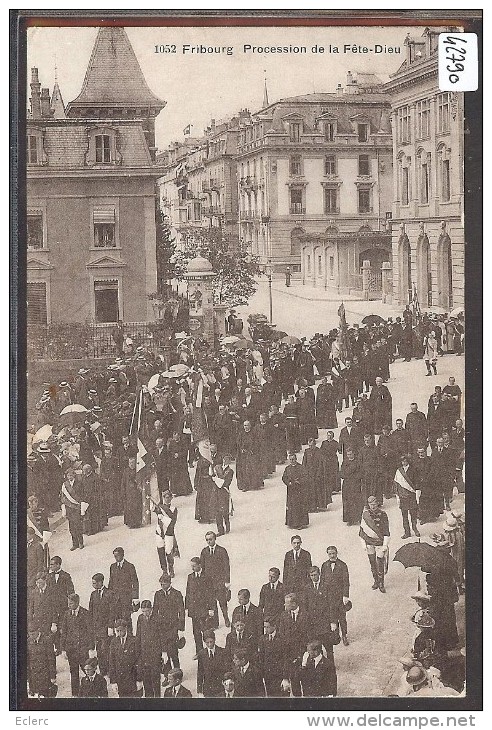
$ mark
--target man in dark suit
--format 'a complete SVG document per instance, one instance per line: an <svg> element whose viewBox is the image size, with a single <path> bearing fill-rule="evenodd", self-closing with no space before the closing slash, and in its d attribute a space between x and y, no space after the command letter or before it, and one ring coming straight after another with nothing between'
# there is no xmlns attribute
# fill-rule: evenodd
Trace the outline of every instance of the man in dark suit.
<svg viewBox="0 0 492 730"><path fill-rule="evenodd" d="M245 622L242 616L238 616L236 620L233 623L233 628L226 638L226 643L225 647L232 662L234 651L238 648L243 648L247 651L249 655L253 656L257 650L257 646L258 642L257 638L252 635L250 631L247 631Z"/></svg>
<svg viewBox="0 0 492 730"><path fill-rule="evenodd" d="M142 613L138 617L135 637L136 641L138 657L137 674L143 682L145 697L161 697L161 664L163 651L165 651L160 628L160 617L153 611L152 604L149 600L143 600L141 606Z"/></svg>
<svg viewBox="0 0 492 730"><path fill-rule="evenodd" d="M313 641L308 643L307 650L303 656L300 671L302 687L304 697L321 697L336 696L337 692L337 678L332 646L327 652L327 657L322 654L322 645L320 641Z"/></svg>
<svg viewBox="0 0 492 730"><path fill-rule="evenodd" d="M126 560L124 556L124 548L118 547L113 550L113 554L115 558L115 563L111 564L108 588L115 593L118 603L118 608L121 615L117 618L124 618L127 623L127 630L131 635L132 629L131 615L133 611L138 609L139 587L139 583L135 567L134 565Z"/></svg>
<svg viewBox="0 0 492 730"><path fill-rule="evenodd" d="M109 657L109 649L111 641L111 637L114 636L114 626L115 620L119 617L118 602L115 593L104 586L104 575L101 573L95 573L92 578L92 585L94 589L90 596L88 609L92 625L92 629L95 639L95 645L100 671L103 676L108 675Z"/></svg>
<svg viewBox="0 0 492 730"><path fill-rule="evenodd" d="M357 426L353 424L353 420L351 417L345 418L345 426L341 429L339 439L339 451L344 459L348 450L352 450L357 456L363 442L363 436Z"/></svg>
<svg viewBox="0 0 492 730"><path fill-rule="evenodd" d="M229 556L226 549L216 543L216 534L212 531L208 531L205 536L207 546L202 549L200 557L202 568L205 574L209 579L213 586L215 602L214 609L216 622L215 629L219 626L218 612L216 603L218 602L223 616L226 627L230 627L227 604L230 586L230 565Z"/></svg>
<svg viewBox="0 0 492 730"><path fill-rule="evenodd" d="M108 690L106 678L101 674L97 673L97 659L89 659L83 668L85 673L80 682L80 686L79 697L84 698L96 697L103 698L108 697Z"/></svg>
<svg viewBox="0 0 492 730"><path fill-rule="evenodd" d="M129 634L126 620L122 618L118 618L115 622L115 635L111 641L109 656L109 676L111 685L116 685L119 697L133 697L137 696L137 674L138 652L137 644L135 638Z"/></svg>
<svg viewBox="0 0 492 730"><path fill-rule="evenodd" d="M264 633L260 638L259 645L258 664L260 672L263 678L267 697L281 697L286 695L281 688L281 684L284 677L284 643L280 638L278 633L277 626L278 621L276 616L270 617L265 615L264 620Z"/></svg>
<svg viewBox="0 0 492 730"><path fill-rule="evenodd" d="M235 694L239 697L265 697L265 692L262 677L260 672L256 664L253 660L253 657L249 656L245 649L238 648L234 652L233 656L234 670Z"/></svg>
<svg viewBox="0 0 492 730"><path fill-rule="evenodd" d="M192 572L188 575L185 599L185 608L188 612L188 616L192 619L192 627L197 655L203 646L202 632L210 626L214 624L215 617L216 601L214 587L210 579L202 569L201 560L197 557L191 558L191 566Z"/></svg>
<svg viewBox="0 0 492 730"><path fill-rule="evenodd" d="M305 608L300 607L298 598L296 594L292 593L286 595L285 600L285 609L279 620L279 635L284 643L284 675L283 679L289 683L294 696L301 696L301 689L299 676L300 662L305 651L308 640L309 632L309 617Z"/></svg>
<svg viewBox="0 0 492 730"><path fill-rule="evenodd" d="M47 580L47 573L41 570L36 577L36 586L32 591L28 597L28 631L41 631L44 636L48 636L55 633L58 628L57 622L58 618L56 603L56 598L53 592L52 588L48 587Z"/></svg>
<svg viewBox="0 0 492 730"><path fill-rule="evenodd" d="M50 560L49 572L47 582L53 594L57 615L56 623L59 625L61 618L67 609L67 602L68 596L73 594L75 591L72 579L68 572L61 569L62 559L58 556L53 556ZM59 630L54 636L54 643L57 654L60 654L60 639Z"/></svg>
<svg viewBox="0 0 492 730"><path fill-rule="evenodd" d="M164 698L191 698L193 693L181 684L183 677L183 671L179 668L169 670L168 677L169 686L164 690Z"/></svg>
<svg viewBox="0 0 492 730"><path fill-rule="evenodd" d="M258 606L264 617L276 617L280 615L284 608L285 589L283 584L279 581L280 575L280 570L276 567L269 568L268 582L261 587Z"/></svg>
<svg viewBox="0 0 492 730"><path fill-rule="evenodd" d="M245 631L253 637L257 646L259 638L262 632L262 613L258 607L251 603L250 598L250 593L248 589L240 589L238 592L238 600L239 604L234 610L232 616L233 625L238 619L242 619L245 625Z"/></svg>
<svg viewBox="0 0 492 730"><path fill-rule="evenodd" d="M39 572L44 572L46 563L45 558L45 552L41 540L33 528L27 526L27 587L29 592L36 588L36 577Z"/></svg>
<svg viewBox="0 0 492 730"><path fill-rule="evenodd" d="M311 556L309 552L301 548L302 540L299 535L294 535L291 539L292 549L285 553L283 571L283 582L286 593L293 592L302 592L307 582L309 569L312 564Z"/></svg>
<svg viewBox="0 0 492 730"><path fill-rule="evenodd" d="M155 439L155 447L153 455L156 471L159 493L162 502L162 496L169 488L169 464L168 453L165 440L161 436Z"/></svg>
<svg viewBox="0 0 492 730"><path fill-rule="evenodd" d="M394 478L394 487L398 505L400 509L404 531L401 539L406 539L411 537L409 519L410 514L412 528L416 537L420 537L417 522L418 505L417 501L418 479L418 474L416 469L410 462L410 455L404 452L403 453L400 460L400 464L395 473Z"/></svg>
<svg viewBox="0 0 492 730"><path fill-rule="evenodd" d="M316 565L310 569L309 580L304 592L304 605L308 613L309 625L308 639L317 639L325 646L332 646L332 632L337 630L337 622L331 620L330 607L330 597L321 580L320 574L320 570Z"/></svg>
<svg viewBox="0 0 492 730"><path fill-rule="evenodd" d="M184 632L185 628L185 613L183 596L180 591L171 586L171 577L165 573L160 578L161 589L154 593L154 602L153 611L160 617L160 628L164 649L168 656L168 668L180 669L180 665L178 651L178 642L179 636L178 632Z"/></svg>
<svg viewBox="0 0 492 730"><path fill-rule="evenodd" d="M203 634L205 645L197 654L198 663L197 676L197 694L204 697L217 697L221 694L222 688L222 680L225 673L230 667L225 649L220 647L215 644L215 634L213 630L206 630Z"/></svg>
<svg viewBox="0 0 492 730"><path fill-rule="evenodd" d="M70 669L71 683L71 692L73 697L78 697L80 688L80 674L79 669L84 667L90 651L94 646L94 637L90 618L88 610L80 606L80 600L78 594L72 594L68 599L68 609L61 620L60 631L60 648L66 655Z"/></svg>
<svg viewBox="0 0 492 730"><path fill-rule="evenodd" d="M349 573L346 563L339 559L336 546L328 546L327 550L328 560L323 563L321 567L321 583L329 598L330 608L330 622L338 622L343 643L346 647L349 643L347 636L347 625L345 605L348 603L350 586Z"/></svg>

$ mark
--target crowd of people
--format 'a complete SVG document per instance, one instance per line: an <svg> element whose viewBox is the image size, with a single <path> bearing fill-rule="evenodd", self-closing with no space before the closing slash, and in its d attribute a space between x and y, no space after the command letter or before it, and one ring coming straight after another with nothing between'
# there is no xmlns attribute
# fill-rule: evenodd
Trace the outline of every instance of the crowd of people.
<svg viewBox="0 0 492 730"><path fill-rule="evenodd" d="M463 353L463 323L458 321L452 334L441 318L424 315L415 327L407 308L402 318L316 335L310 340L248 341L241 336L227 336L218 349L188 335L177 339L169 358L141 346L108 365L94 364L56 384L46 382L28 438L28 608L29 688L32 695L51 696L56 693L56 656L64 652L70 669L72 696L108 696L108 680L121 696L160 696L173 697L188 696L178 655L185 642L185 614L191 619L197 671L196 694L207 697L288 696L336 696L337 682L333 645L348 644L349 571L333 546L327 546L327 560L316 567L296 534L282 568L271 567L254 606L249 588L239 591L238 604L229 618L230 568L228 552L216 539L232 530L233 486L240 491L259 490L280 466L286 490L286 526L297 532L309 526L310 514L328 511L334 495L341 492L343 523L358 525L374 582L372 588L384 594L390 531L383 500L397 499L405 538L420 536L419 525L444 519L443 535L434 536L437 548L451 553L457 571L442 577L428 573L425 615L418 618L433 641L430 660L414 649L412 671L447 673L450 655L458 645L453 598L465 589L463 516L451 512L453 493L463 492L464 436L461 389L454 379L435 387L427 403L411 402L405 419L394 420L389 370L396 359L424 358L430 375L436 375L439 356ZM67 518L72 551L83 550L85 536L94 536L107 528L109 518L121 516L130 530L149 524L148 506L154 514L156 545L162 576L153 600L140 600L138 575L120 547L114 548L115 561L107 571L93 574L91 600L85 610L59 556L50 557L50 519L61 510ZM192 558L185 595L172 586L175 557L180 554L175 533L180 520L172 498L195 495L195 520L211 526L202 554ZM225 626L232 628L224 648L214 644L220 609ZM321 430L327 437L317 446Z"/></svg>

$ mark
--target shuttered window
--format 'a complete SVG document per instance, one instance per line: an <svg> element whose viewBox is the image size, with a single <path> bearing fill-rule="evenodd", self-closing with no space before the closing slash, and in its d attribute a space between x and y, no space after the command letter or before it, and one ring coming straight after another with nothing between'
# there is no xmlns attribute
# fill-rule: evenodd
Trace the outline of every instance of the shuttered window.
<svg viewBox="0 0 492 730"><path fill-rule="evenodd" d="M47 290L46 283L42 282L37 282L33 283L27 283L27 325L47 325Z"/></svg>
<svg viewBox="0 0 492 730"><path fill-rule="evenodd" d="M94 241L95 248L112 248L116 247L116 239L115 210L114 206L99 206L93 209Z"/></svg>

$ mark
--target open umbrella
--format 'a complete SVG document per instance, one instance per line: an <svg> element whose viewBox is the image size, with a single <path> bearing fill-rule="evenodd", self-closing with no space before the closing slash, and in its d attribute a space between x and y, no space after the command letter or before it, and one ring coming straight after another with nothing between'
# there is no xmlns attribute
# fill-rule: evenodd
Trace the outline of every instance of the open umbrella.
<svg viewBox="0 0 492 730"><path fill-rule="evenodd" d="M283 338L279 341L283 344L292 345L298 344L300 343L300 339L296 337L292 336L287 336Z"/></svg>
<svg viewBox="0 0 492 730"><path fill-rule="evenodd" d="M457 318L463 314L464 314L464 308L462 307L455 307L450 313L450 317Z"/></svg>
<svg viewBox="0 0 492 730"><path fill-rule="evenodd" d="M405 568L412 567L419 567L424 573L439 572L446 572L457 573L457 562L445 551L424 542L414 542L403 545L396 553L394 557L394 561L401 562Z"/></svg>
<svg viewBox="0 0 492 730"><path fill-rule="evenodd" d="M283 331L277 330L273 330L272 335L271 333L271 338L273 341L277 341L281 340L286 337L287 337L287 333Z"/></svg>
<svg viewBox="0 0 492 730"><path fill-rule="evenodd" d="M230 336L226 336L222 338L221 343L225 345L232 344L236 343L236 342L240 341L241 338L239 336L231 335Z"/></svg>
<svg viewBox="0 0 492 730"><path fill-rule="evenodd" d="M369 326L376 325L385 324L385 320L380 316L375 314L371 314L366 316L362 319L362 324L368 325Z"/></svg>
<svg viewBox="0 0 492 730"><path fill-rule="evenodd" d="M153 394L153 391L157 384L158 384L160 375L159 373L155 373L150 379L148 383L147 387L150 393Z"/></svg>
<svg viewBox="0 0 492 730"><path fill-rule="evenodd" d="M61 417L62 416L71 413L85 413L89 412L87 408L80 404L72 404L67 406L60 412Z"/></svg>
<svg viewBox="0 0 492 730"><path fill-rule="evenodd" d="M188 366L183 363L178 363L174 365L172 365L169 369L169 371L177 374L179 376L177 377L182 377L188 373L190 369Z"/></svg>
<svg viewBox="0 0 492 730"><path fill-rule="evenodd" d="M254 347L254 343L250 340L244 339L242 339L232 345L233 349L237 350L244 349L252 348Z"/></svg>
<svg viewBox="0 0 492 730"><path fill-rule="evenodd" d="M52 433L52 425L46 424L39 429L33 436L32 443L45 442L51 437Z"/></svg>

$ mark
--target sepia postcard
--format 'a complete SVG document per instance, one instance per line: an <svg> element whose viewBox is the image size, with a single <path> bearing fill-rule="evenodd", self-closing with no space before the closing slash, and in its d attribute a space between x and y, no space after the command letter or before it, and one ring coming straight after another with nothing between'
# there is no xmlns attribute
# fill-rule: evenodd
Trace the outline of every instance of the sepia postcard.
<svg viewBox="0 0 492 730"><path fill-rule="evenodd" d="M168 11L11 11L14 107L12 173L13 396L12 559L11 709L142 709L447 710L481 709L481 400L480 365L481 331L481 11Z"/></svg>

